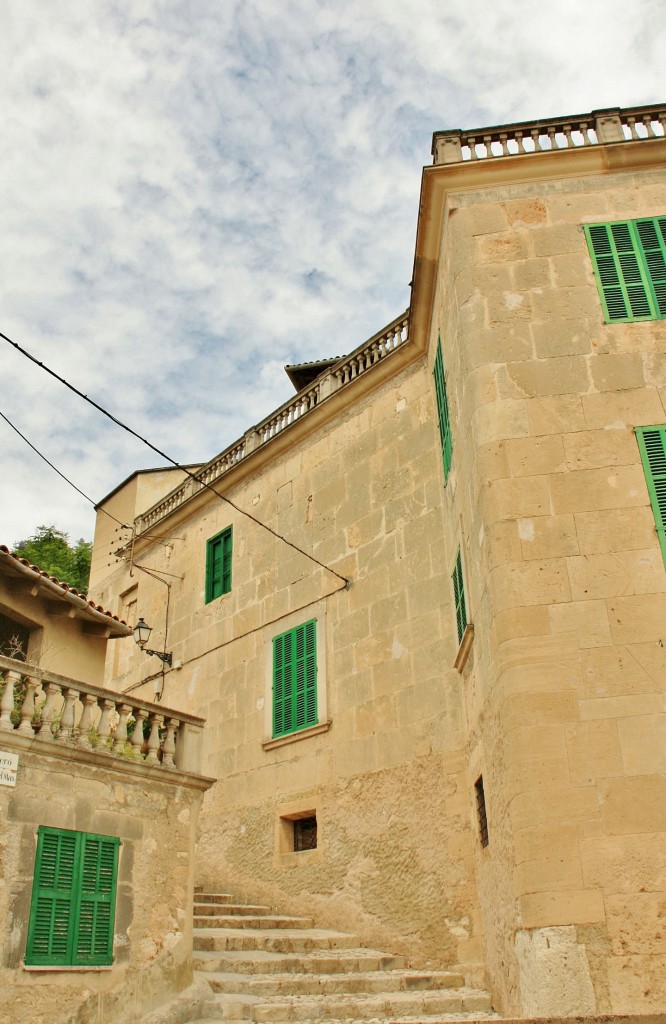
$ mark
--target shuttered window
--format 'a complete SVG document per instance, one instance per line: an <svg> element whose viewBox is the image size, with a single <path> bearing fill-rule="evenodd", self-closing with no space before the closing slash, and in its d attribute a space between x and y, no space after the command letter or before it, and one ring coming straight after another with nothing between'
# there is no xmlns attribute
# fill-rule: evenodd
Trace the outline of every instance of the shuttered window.
<svg viewBox="0 0 666 1024"><path fill-rule="evenodd" d="M452 439L446 381L441 344L441 338L438 338L438 342L433 370L438 414L438 421L444 469L445 480L447 479L452 459Z"/></svg>
<svg viewBox="0 0 666 1024"><path fill-rule="evenodd" d="M458 642L461 643L467 624L467 614L465 598L461 552L459 548L452 576Z"/></svg>
<svg viewBox="0 0 666 1024"><path fill-rule="evenodd" d="M636 435L644 469L658 536L663 558L666 566L666 425L636 428Z"/></svg>
<svg viewBox="0 0 666 1024"><path fill-rule="evenodd" d="M606 322L626 322L666 318L666 216L585 226L585 231L598 285Z"/></svg>
<svg viewBox="0 0 666 1024"><path fill-rule="evenodd" d="M205 599L207 603L231 591L232 549L232 527L230 526L207 541Z"/></svg>
<svg viewBox="0 0 666 1024"><path fill-rule="evenodd" d="M317 724L317 695L316 620L313 619L273 638L273 737L285 735Z"/></svg>
<svg viewBox="0 0 666 1024"><path fill-rule="evenodd" d="M118 853L120 842L119 838L48 828L39 826L32 896L25 961L26 965L74 966L79 965L103 966L112 964Z"/></svg>

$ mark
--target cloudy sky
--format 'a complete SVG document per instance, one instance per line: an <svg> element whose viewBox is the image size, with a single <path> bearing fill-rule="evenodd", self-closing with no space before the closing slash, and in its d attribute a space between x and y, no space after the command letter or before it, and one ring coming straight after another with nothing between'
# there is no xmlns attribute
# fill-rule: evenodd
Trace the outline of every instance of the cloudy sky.
<svg viewBox="0 0 666 1024"><path fill-rule="evenodd" d="M431 133L449 126L465 128L665 100L666 6L663 0L552 0L547 5L518 0L77 0L6 0L0 11L2 78L0 183L0 330L180 462L208 460L293 393L282 365L347 352L408 306L421 167L430 162ZM136 468L160 465L160 460L0 339L0 412L86 493L97 501ZM43 524L54 524L74 537L92 538L95 512L0 419L0 542L12 545Z"/></svg>

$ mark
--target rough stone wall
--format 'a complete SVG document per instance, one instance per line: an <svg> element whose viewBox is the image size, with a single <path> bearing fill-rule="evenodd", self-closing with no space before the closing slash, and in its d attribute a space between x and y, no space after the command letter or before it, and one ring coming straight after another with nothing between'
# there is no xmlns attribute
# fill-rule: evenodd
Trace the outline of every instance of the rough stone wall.
<svg viewBox="0 0 666 1024"><path fill-rule="evenodd" d="M483 771L491 844L475 854L484 925L486 962L499 1007L531 1015L650 1012L666 1007L665 887L666 667L663 639L666 604L666 576L633 427L666 422L666 322L605 325L581 224L663 214L666 209L666 174L657 171L489 189L451 199L444 230L431 355L441 328L453 420L454 454L445 515L447 557L451 559L460 534L466 546L470 611L476 630L471 656L475 681L464 689L469 733L470 780Z"/></svg>
<svg viewBox="0 0 666 1024"><path fill-rule="evenodd" d="M201 881L295 911L316 911L319 922L356 930L364 940L404 952L415 962L477 961L481 951L473 866L474 836L464 757L464 726L460 674L452 667L457 648L450 575L443 553L443 482L432 381L420 363L348 407L334 423L317 431L226 494L238 505L352 582L349 586L218 500L175 527L159 524L163 543L137 555L144 564L173 573L168 646L184 667L166 675L164 703L193 710L207 718L203 771L220 779L206 796L197 851ZM262 743L270 738L272 637L315 616L320 624L320 709L325 698L329 730L266 750ZM233 524L232 593L204 604L205 540ZM319 828L318 851L287 854L280 849L280 817L315 809ZM137 578L139 612L157 628L164 620L164 588L141 574ZM112 604L128 587L129 575L116 574L99 593ZM133 656L125 680L113 680L122 688L143 663Z"/></svg>
<svg viewBox="0 0 666 1024"><path fill-rule="evenodd" d="M0 1019L22 1024L136 1024L148 1010L165 1002L191 982L193 853L196 822L202 797L197 790L173 783L160 783L148 772L144 780L120 771L67 759L67 751L56 755L26 749L27 743L2 732L2 748L20 754L16 788L0 787L0 917L5 923L0 972ZM32 889L37 829L41 825L121 837L115 924L114 961L111 969L40 971L23 967Z"/></svg>

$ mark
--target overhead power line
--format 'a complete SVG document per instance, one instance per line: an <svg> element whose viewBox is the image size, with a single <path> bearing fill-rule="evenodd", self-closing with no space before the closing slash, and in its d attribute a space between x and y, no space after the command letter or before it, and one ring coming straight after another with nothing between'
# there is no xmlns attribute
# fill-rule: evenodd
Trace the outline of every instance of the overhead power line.
<svg viewBox="0 0 666 1024"><path fill-rule="evenodd" d="M37 448L24 435L8 418L5 414L0 411L0 416L17 435L52 469L68 484L96 508L96 502L75 484L62 472ZM132 529L105 510L99 509L106 515L124 529Z"/></svg>
<svg viewBox="0 0 666 1024"><path fill-rule="evenodd" d="M233 501L218 491L210 484L200 479L186 467L179 463L157 447L140 434L112 414L102 406L81 391L1 331L0 337L25 357L96 409L119 427L127 432L198 484L211 492L219 499L225 502L238 513L244 516L311 561L335 576L347 586L350 581L311 554L289 540L245 510L236 505Z"/></svg>

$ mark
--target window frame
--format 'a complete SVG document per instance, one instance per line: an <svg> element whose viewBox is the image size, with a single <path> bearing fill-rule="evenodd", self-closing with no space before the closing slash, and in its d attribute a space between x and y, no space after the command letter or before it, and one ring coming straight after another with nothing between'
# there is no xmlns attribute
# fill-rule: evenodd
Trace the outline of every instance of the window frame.
<svg viewBox="0 0 666 1024"><path fill-rule="evenodd" d="M318 622L315 617L273 636L271 645L272 655L271 735L274 740L312 728L318 724L318 646L317 642ZM299 644L304 653L299 657ZM300 669L303 673L302 689ZM284 678L278 679L281 673Z"/></svg>
<svg viewBox="0 0 666 1024"><path fill-rule="evenodd" d="M233 528L231 524L206 541L206 549L205 590L205 603L208 604L231 591L232 587L233 539ZM221 564L218 572L216 568L216 549L219 545L221 553Z"/></svg>
<svg viewBox="0 0 666 1024"><path fill-rule="evenodd" d="M666 215L583 225L589 252L606 323L625 323L666 319Z"/></svg>
<svg viewBox="0 0 666 1024"><path fill-rule="evenodd" d="M438 418L438 424L444 471L444 480L446 485L452 462L452 436L450 410L449 406L446 373L443 358L441 337L439 333L433 368L433 372Z"/></svg>
<svg viewBox="0 0 666 1024"><path fill-rule="evenodd" d="M98 968L112 965L120 838L45 826L38 826L31 900L24 963L26 967Z"/></svg>
<svg viewBox="0 0 666 1024"><path fill-rule="evenodd" d="M666 567L666 424L636 427L635 432L644 472L650 501L655 521L655 527L665 567Z"/></svg>

